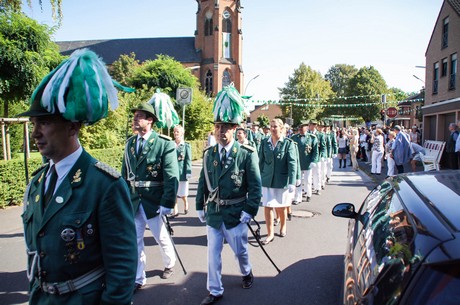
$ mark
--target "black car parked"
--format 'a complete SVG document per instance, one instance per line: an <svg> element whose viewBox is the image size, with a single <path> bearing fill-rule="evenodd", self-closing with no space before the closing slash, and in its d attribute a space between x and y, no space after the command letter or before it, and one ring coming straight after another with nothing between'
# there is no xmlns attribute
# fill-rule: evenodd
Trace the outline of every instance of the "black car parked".
<svg viewBox="0 0 460 305"><path fill-rule="evenodd" d="M336 204L331 214L340 217L350 218L348 230L348 240L344 263L344 273L343 304L359 304L378 305L382 304L441 305L460 305L460 170L424 172L401 175L388 179L371 191L357 213L353 204L349 203Z"/></svg>

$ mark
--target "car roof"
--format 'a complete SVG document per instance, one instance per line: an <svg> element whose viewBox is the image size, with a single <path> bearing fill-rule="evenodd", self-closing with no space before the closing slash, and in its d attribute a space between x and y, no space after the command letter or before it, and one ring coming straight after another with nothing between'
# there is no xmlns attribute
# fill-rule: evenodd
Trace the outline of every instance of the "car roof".
<svg viewBox="0 0 460 305"><path fill-rule="evenodd" d="M460 232L460 170L445 170L443 171L422 172L409 174L402 178L407 181L422 198L424 202L434 209L438 217L441 217L447 224L452 232Z"/></svg>

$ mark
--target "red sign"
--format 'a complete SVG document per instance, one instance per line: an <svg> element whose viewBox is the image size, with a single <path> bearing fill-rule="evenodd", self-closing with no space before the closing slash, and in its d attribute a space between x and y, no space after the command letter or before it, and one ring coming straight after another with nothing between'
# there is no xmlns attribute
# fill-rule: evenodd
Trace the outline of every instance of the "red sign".
<svg viewBox="0 0 460 305"><path fill-rule="evenodd" d="M395 118L397 116L398 112L397 108L393 107L389 107L388 109L387 107L386 113L389 118Z"/></svg>

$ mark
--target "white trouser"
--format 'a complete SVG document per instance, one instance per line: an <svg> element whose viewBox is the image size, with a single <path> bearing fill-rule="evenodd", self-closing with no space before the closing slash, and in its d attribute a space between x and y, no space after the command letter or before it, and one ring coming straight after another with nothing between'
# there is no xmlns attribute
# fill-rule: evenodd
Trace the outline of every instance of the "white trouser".
<svg viewBox="0 0 460 305"><path fill-rule="evenodd" d="M326 177L330 179L332 175L333 165L333 159L331 158L327 158L326 163L327 163L326 176Z"/></svg>
<svg viewBox="0 0 460 305"><path fill-rule="evenodd" d="M387 176L394 176L395 174L395 163L394 159L388 156L387 161L388 170L387 171Z"/></svg>
<svg viewBox="0 0 460 305"><path fill-rule="evenodd" d="M137 238L138 254L138 262L136 276L136 283L143 285L146 283L146 272L145 274L146 256L144 250L144 235L146 226L147 224L153 236L160 248L162 258L165 268L170 268L174 267L176 259L174 248L166 227L160 216L152 217L154 218L147 219L142 205L141 204L137 213L136 212L135 221Z"/></svg>
<svg viewBox="0 0 460 305"><path fill-rule="evenodd" d="M302 202L302 192L306 192L307 196L307 197L311 197L312 193L312 171L311 169L309 170L302 170L301 173L301 185L298 187L296 187L295 199L293 200L300 202Z"/></svg>
<svg viewBox="0 0 460 305"><path fill-rule="evenodd" d="M327 166L327 160L328 159L324 158L324 161L320 161L318 165L320 166L320 174L321 178L320 183L321 181L321 186L325 186L326 182Z"/></svg>
<svg viewBox="0 0 460 305"><path fill-rule="evenodd" d="M321 190L321 162L317 162L315 167L312 168L313 182L313 189L317 190Z"/></svg>
<svg viewBox="0 0 460 305"><path fill-rule="evenodd" d="M382 165L381 162L383 156L383 152L381 152L373 151L372 154L371 173L375 173L380 174Z"/></svg>
<svg viewBox="0 0 460 305"><path fill-rule="evenodd" d="M210 226L206 226L207 230L208 250L208 265L207 288L210 294L217 296L223 294L224 290L222 282L222 277L221 273L222 269L222 260L221 253L223 249L224 242L224 238L230 246L234 253L238 261L241 273L244 276L248 275L251 271L251 265L249 261L248 244L248 229L247 224L241 223L234 228L227 230L224 224L221 225L220 229L216 229Z"/></svg>

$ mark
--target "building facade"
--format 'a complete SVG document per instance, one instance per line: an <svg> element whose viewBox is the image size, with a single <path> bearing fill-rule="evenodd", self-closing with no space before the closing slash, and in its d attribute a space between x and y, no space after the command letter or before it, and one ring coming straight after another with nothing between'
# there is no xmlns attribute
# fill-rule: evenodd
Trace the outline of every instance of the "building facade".
<svg viewBox="0 0 460 305"><path fill-rule="evenodd" d="M78 41L67 41L57 42L63 55L69 55L77 49L88 48L92 50L102 58L106 64L110 65L122 55L129 55L133 52L141 63L147 60L155 60L159 54L171 56L191 70L193 74L200 80L201 87L209 96L214 96L226 85L232 83L241 94L243 87L242 48L242 25L241 12L242 8L239 0L197 0L196 28L194 37L139 38L127 39L94 40Z"/></svg>
<svg viewBox="0 0 460 305"><path fill-rule="evenodd" d="M422 108L423 116L423 140L435 140L446 141L450 134L448 129L449 123L456 123L460 118L460 83L458 75L458 57L460 54L460 0L444 0L443 4L434 27L426 52L426 75L425 104Z"/></svg>

